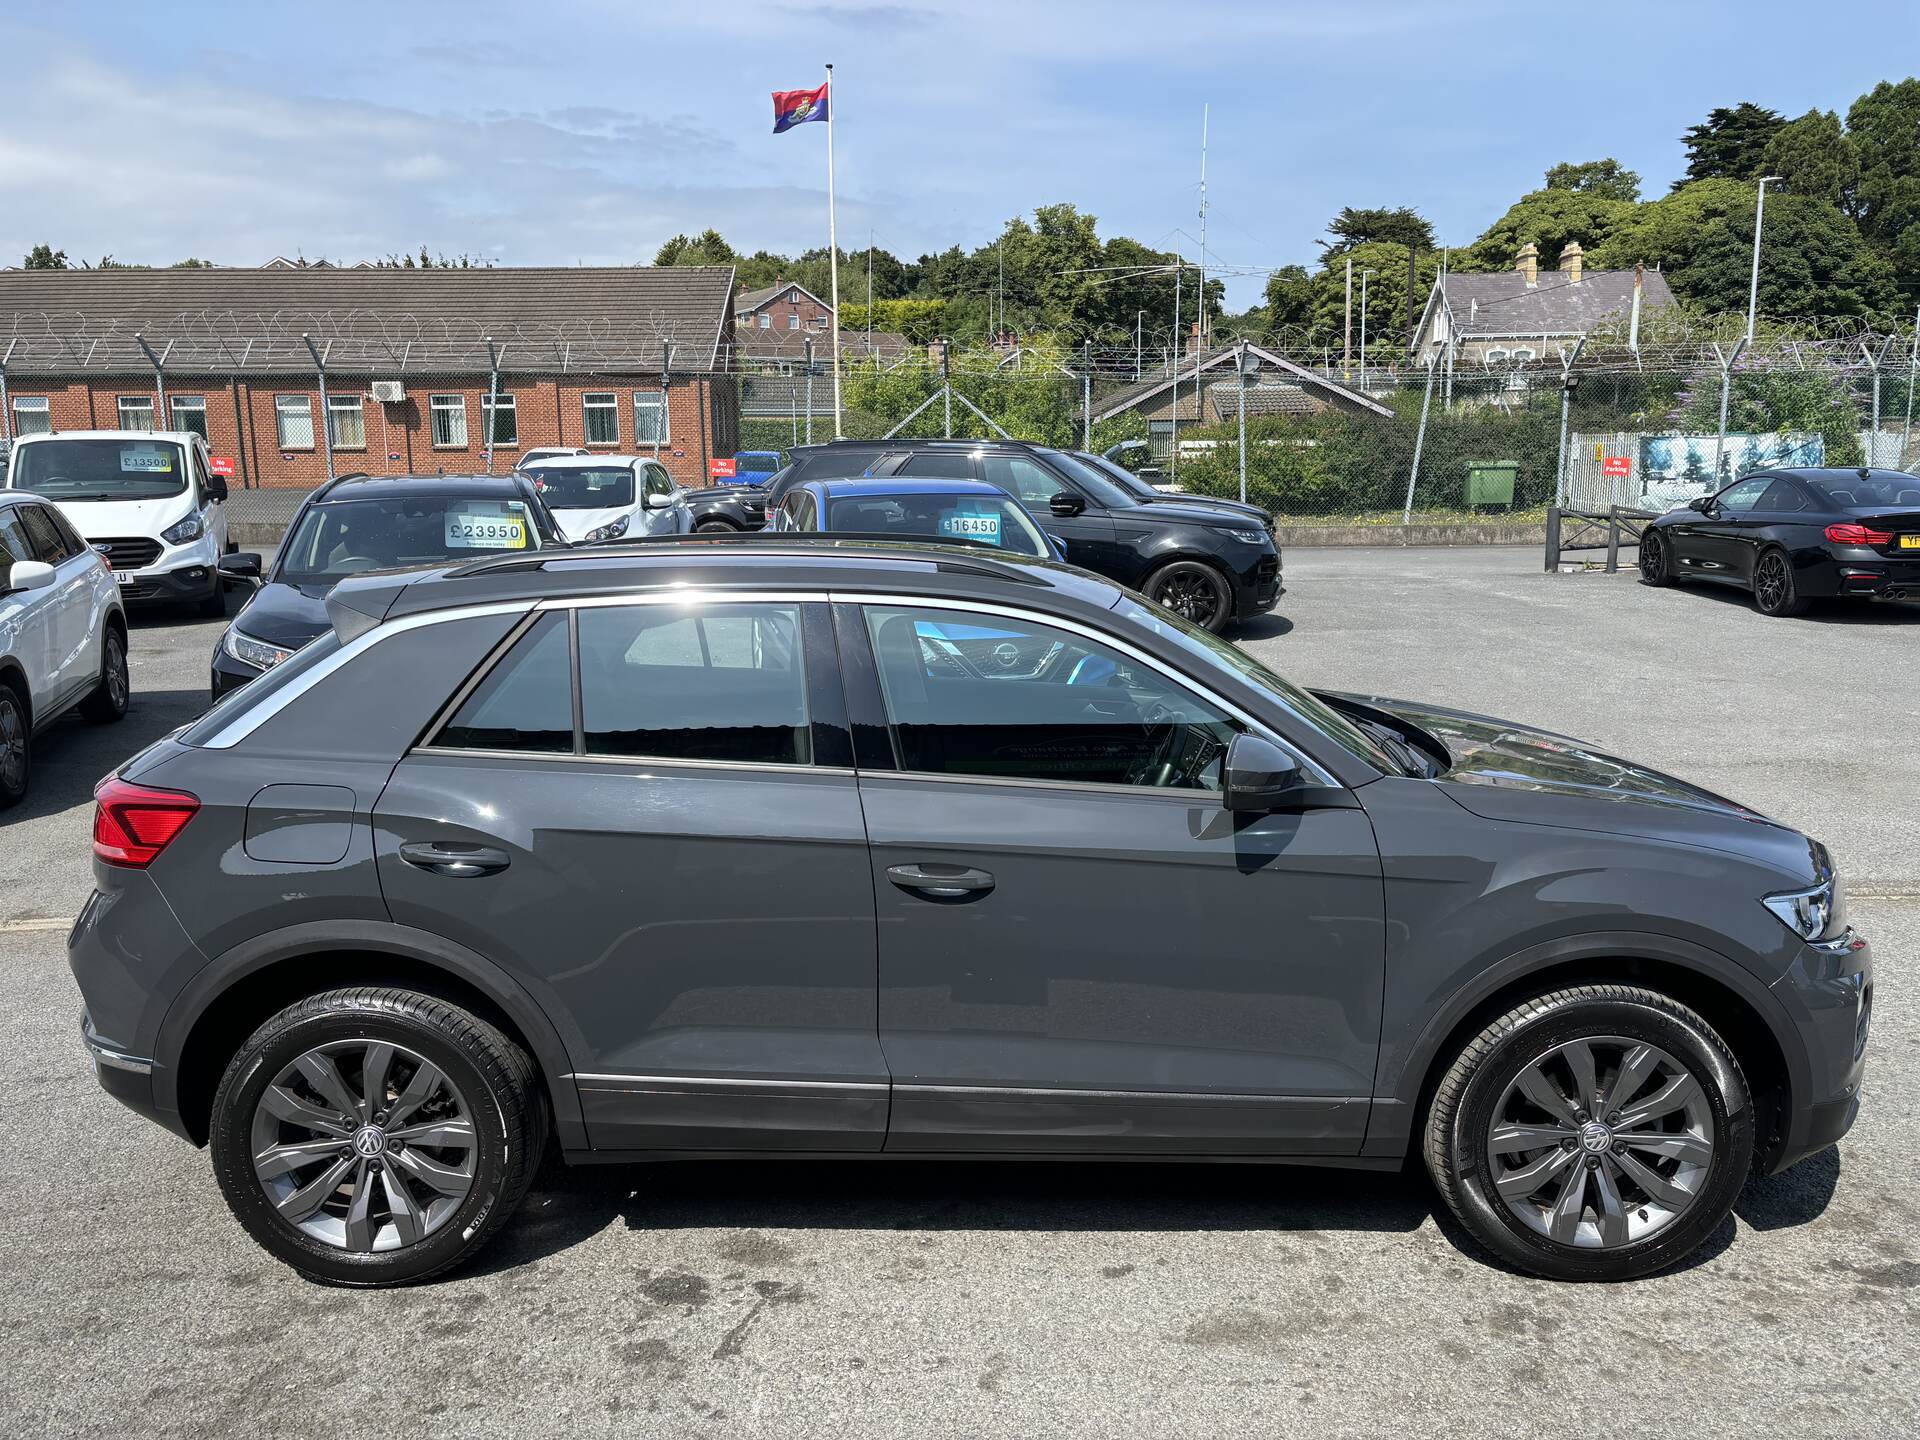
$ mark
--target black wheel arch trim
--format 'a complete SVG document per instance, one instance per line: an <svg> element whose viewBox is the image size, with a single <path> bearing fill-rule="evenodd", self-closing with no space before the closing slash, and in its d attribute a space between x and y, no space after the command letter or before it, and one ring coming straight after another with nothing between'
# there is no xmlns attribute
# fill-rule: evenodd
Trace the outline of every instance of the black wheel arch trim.
<svg viewBox="0 0 1920 1440"><path fill-rule="evenodd" d="M1562 937L1531 946L1487 966L1454 992L1398 1057L1390 1056L1384 1035L1363 1156L1411 1155L1425 1097L1452 1057L1447 1041L1495 997L1537 975L1544 990L1576 983L1583 970L1589 979L1607 976L1609 966L1641 961L1677 968L1734 994L1762 1021L1784 1061L1789 1114L1796 1097L1807 1097L1813 1088L1798 1034L1777 996L1752 971L1725 955L1681 939L1655 932L1597 931ZM1646 980L1623 980L1627 983L1653 984Z"/></svg>
<svg viewBox="0 0 1920 1440"><path fill-rule="evenodd" d="M332 951L352 951L403 958L441 971L479 991L511 1020L528 1043L552 1101L555 1128L564 1150L588 1148L587 1132L572 1076L576 1068L558 1027L524 987L491 959L432 933L383 921L317 921L270 931L229 948L200 969L173 1000L161 1021L155 1047L153 1103L164 1114L180 1115L179 1081L185 1052L197 1025L221 998L252 977L303 956Z"/></svg>

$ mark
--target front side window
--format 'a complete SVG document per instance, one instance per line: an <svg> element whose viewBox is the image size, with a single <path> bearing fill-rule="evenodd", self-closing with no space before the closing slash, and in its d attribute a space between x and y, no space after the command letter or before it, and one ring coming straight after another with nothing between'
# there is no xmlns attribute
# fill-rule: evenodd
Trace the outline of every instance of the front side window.
<svg viewBox="0 0 1920 1440"><path fill-rule="evenodd" d="M356 449L365 448L365 430L362 398L357 395L329 395L327 407L327 418L330 444L337 448Z"/></svg>
<svg viewBox="0 0 1920 1440"><path fill-rule="evenodd" d="M483 397L481 402L483 414L483 425L491 415L491 439L494 446L514 446L518 445L516 398L508 394L501 394L496 397Z"/></svg>
<svg viewBox="0 0 1920 1440"><path fill-rule="evenodd" d="M437 394L430 397L432 432L432 444L437 448L465 448L468 443L466 405L465 396L458 394Z"/></svg>
<svg viewBox="0 0 1920 1440"><path fill-rule="evenodd" d="M1742 480L1721 493L1717 498L1719 507L1734 513L1744 513L1753 509L1771 482L1771 477L1759 476Z"/></svg>
<svg viewBox="0 0 1920 1440"><path fill-rule="evenodd" d="M904 770L989 779L1060 782L1219 792L1227 749L1240 727L1218 708L1160 672L1098 641L1030 619L942 609L876 606L865 609L897 761Z"/></svg>
<svg viewBox="0 0 1920 1440"><path fill-rule="evenodd" d="M56 566L80 553L79 547L55 522L52 512L40 505L29 504L19 507L21 520L35 552L35 557L45 563Z"/></svg>
<svg viewBox="0 0 1920 1440"><path fill-rule="evenodd" d="M678 488L672 477L663 465L650 462L640 466L643 473L645 491L648 496L672 498Z"/></svg>
<svg viewBox="0 0 1920 1440"><path fill-rule="evenodd" d="M0 507L0 560L10 567L12 563L37 559L34 547L21 522L20 513L23 507L15 506Z"/></svg>
<svg viewBox="0 0 1920 1440"><path fill-rule="evenodd" d="M51 433L50 403L47 397L17 397L12 399L13 417L13 432L15 436Z"/></svg>
<svg viewBox="0 0 1920 1440"><path fill-rule="evenodd" d="M175 395L168 398L172 415L171 425L174 430L195 433L203 439L209 438L205 396L185 395Z"/></svg>
<svg viewBox="0 0 1920 1440"><path fill-rule="evenodd" d="M155 427L153 398L144 396L123 396L118 398L117 405L120 429L134 431L152 431Z"/></svg>
<svg viewBox="0 0 1920 1440"><path fill-rule="evenodd" d="M811 749L799 606L753 602L691 609L677 605L583 608L578 612L580 684L585 752L592 755L791 765L810 764Z"/></svg>
<svg viewBox="0 0 1920 1440"><path fill-rule="evenodd" d="M182 445L164 440L125 440L101 438L58 438L19 445L14 452L6 483L12 488L33 491L55 500L140 500L181 493L187 486L187 458Z"/></svg>
<svg viewBox="0 0 1920 1440"><path fill-rule="evenodd" d="M664 390L645 391L635 390L633 397L635 416L635 444L662 445L670 442Z"/></svg>
<svg viewBox="0 0 1920 1440"><path fill-rule="evenodd" d="M541 753L572 753L574 749L570 643L566 613L556 611L542 615L467 697L432 742L439 747Z"/></svg>
<svg viewBox="0 0 1920 1440"><path fill-rule="evenodd" d="M283 450L311 449L314 445L315 435L310 397L302 395L280 395L275 397L276 422L279 447Z"/></svg>
<svg viewBox="0 0 1920 1440"><path fill-rule="evenodd" d="M583 397L585 440L588 445L617 445L619 440L617 394L610 392L587 392Z"/></svg>

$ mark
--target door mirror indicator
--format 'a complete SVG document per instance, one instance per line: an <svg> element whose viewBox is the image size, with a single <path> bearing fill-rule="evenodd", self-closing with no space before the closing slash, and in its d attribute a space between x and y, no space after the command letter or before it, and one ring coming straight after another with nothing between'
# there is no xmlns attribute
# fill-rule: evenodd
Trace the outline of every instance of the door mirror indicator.
<svg viewBox="0 0 1920 1440"><path fill-rule="evenodd" d="M1298 760L1287 750L1261 737L1244 733L1236 736L1230 744L1225 764L1224 805L1230 812L1264 814L1283 808L1295 797L1302 786L1302 776Z"/></svg>
<svg viewBox="0 0 1920 1440"><path fill-rule="evenodd" d="M11 592L29 591L47 588L54 583L55 575L54 566L38 561L16 561L11 565L7 590Z"/></svg>
<svg viewBox="0 0 1920 1440"><path fill-rule="evenodd" d="M1050 512L1056 517L1069 518L1083 513L1086 507L1083 498L1069 491L1060 491L1051 496L1048 503Z"/></svg>

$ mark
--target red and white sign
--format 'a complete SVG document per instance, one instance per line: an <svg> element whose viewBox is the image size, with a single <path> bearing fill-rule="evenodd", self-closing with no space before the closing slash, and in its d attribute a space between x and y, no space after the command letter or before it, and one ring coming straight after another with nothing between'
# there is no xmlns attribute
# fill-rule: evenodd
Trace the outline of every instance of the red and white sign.
<svg viewBox="0 0 1920 1440"><path fill-rule="evenodd" d="M736 460L731 457L716 457L709 460L709 470L710 478L734 478L736 474Z"/></svg>
<svg viewBox="0 0 1920 1440"><path fill-rule="evenodd" d="M1602 474L1607 477L1628 477L1631 473L1632 465L1631 458L1627 456L1607 456L1602 459Z"/></svg>
<svg viewBox="0 0 1920 1440"><path fill-rule="evenodd" d="M217 456L210 456L208 462L211 473L227 478L232 478L236 474L235 460L229 457Z"/></svg>

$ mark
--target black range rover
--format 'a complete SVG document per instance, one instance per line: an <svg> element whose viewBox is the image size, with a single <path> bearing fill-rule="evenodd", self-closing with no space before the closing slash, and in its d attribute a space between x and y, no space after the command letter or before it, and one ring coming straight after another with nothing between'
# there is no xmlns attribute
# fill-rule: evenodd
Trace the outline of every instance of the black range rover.
<svg viewBox="0 0 1920 1440"><path fill-rule="evenodd" d="M883 476L974 479L993 484L1021 500L1043 528L1062 542L1070 562L1134 589L1213 632L1273 608L1284 591L1280 555L1270 521L1168 496L1146 504L1097 468L1066 452L1015 441L892 440L835 442L793 448L791 463L767 483L767 509L775 509L788 488L802 480Z"/></svg>

